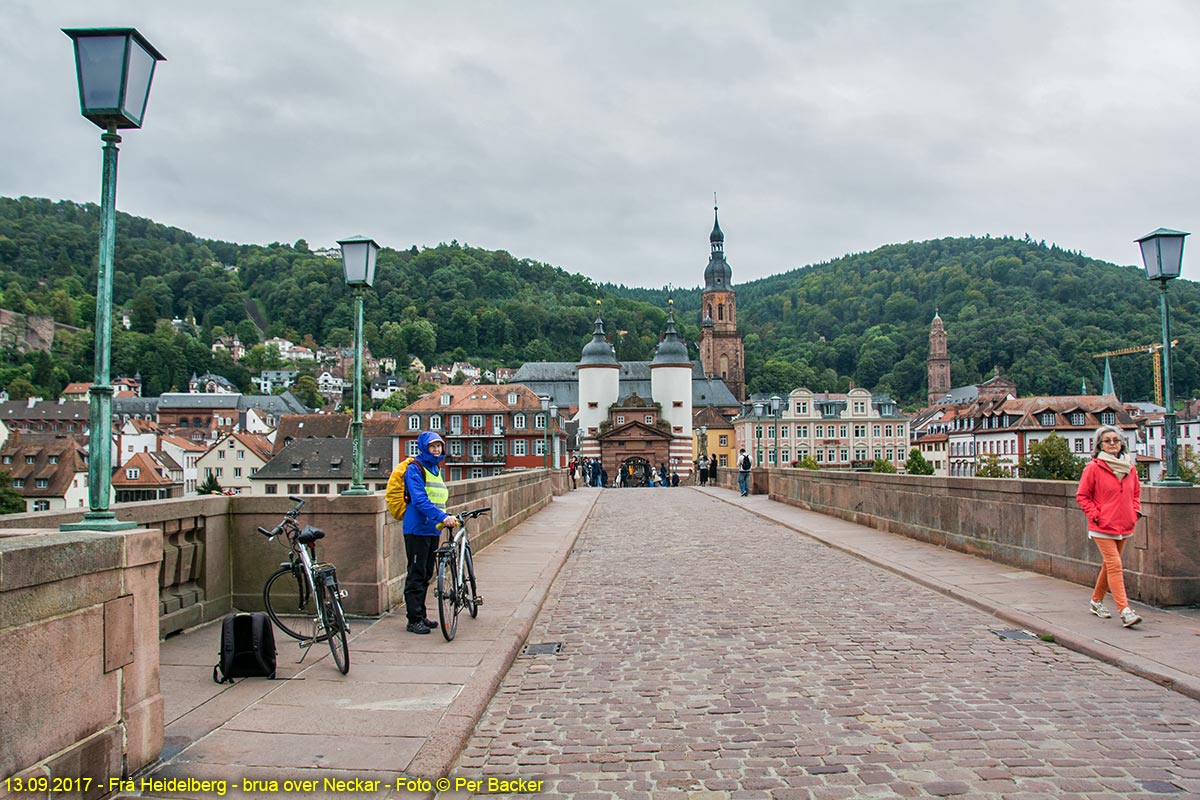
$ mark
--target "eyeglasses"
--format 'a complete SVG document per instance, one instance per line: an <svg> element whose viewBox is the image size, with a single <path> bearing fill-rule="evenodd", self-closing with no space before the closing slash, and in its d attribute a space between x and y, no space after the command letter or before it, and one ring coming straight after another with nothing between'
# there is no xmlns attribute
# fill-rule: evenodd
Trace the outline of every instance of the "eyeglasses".
<svg viewBox="0 0 1200 800"><path fill-rule="evenodd" d="M1117 438L1108 437L1100 439L1103 444L1116 443L1121 443L1123 439Z"/></svg>

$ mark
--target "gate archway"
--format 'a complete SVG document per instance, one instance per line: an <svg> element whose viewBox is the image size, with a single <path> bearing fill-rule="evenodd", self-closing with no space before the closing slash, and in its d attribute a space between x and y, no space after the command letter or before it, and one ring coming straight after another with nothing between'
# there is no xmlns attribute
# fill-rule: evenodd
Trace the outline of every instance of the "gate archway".
<svg viewBox="0 0 1200 800"><path fill-rule="evenodd" d="M632 456L622 461L620 467L622 474L622 486L627 487L638 487L647 485L645 478L646 468L650 462L645 458L638 456Z"/></svg>

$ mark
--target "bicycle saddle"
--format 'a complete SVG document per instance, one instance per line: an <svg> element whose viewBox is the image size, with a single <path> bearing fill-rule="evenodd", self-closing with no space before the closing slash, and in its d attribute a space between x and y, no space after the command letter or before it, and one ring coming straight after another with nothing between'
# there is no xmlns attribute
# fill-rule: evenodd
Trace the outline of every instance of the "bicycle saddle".
<svg viewBox="0 0 1200 800"><path fill-rule="evenodd" d="M297 541L304 544L309 544L325 537L325 532L321 529L306 525L297 537Z"/></svg>

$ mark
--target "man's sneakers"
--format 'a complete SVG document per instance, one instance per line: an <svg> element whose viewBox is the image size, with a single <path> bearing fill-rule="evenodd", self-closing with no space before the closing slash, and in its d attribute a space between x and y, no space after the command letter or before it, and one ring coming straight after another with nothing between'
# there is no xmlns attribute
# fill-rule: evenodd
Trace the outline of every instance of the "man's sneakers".
<svg viewBox="0 0 1200 800"><path fill-rule="evenodd" d="M1092 600L1090 603L1090 612L1102 619L1106 619L1111 618L1111 614L1102 603Z"/></svg>
<svg viewBox="0 0 1200 800"><path fill-rule="evenodd" d="M426 619L408 623L406 629L408 632L418 634L429 634L433 628L437 628L437 623L431 620Z"/></svg>
<svg viewBox="0 0 1200 800"><path fill-rule="evenodd" d="M1142 617L1135 612L1132 608L1126 607L1120 611L1120 616L1123 626L1127 628L1135 626L1142 621Z"/></svg>

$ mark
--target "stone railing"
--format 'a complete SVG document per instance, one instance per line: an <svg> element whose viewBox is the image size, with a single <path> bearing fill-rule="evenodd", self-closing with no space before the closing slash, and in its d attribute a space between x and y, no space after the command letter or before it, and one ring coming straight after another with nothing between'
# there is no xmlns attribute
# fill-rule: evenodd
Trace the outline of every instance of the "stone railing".
<svg viewBox="0 0 1200 800"><path fill-rule="evenodd" d="M1075 502L1076 482L1033 480L935 477L820 470L754 470L751 490L782 502L1088 586L1093 585L1101 563L1097 549L1087 537L1085 519ZM1200 604L1200 541L1195 520L1200 519L1200 488L1163 488L1143 486L1142 509L1144 515L1123 555L1127 590L1132 598L1160 606ZM721 469L721 485L735 486L736 471Z"/></svg>
<svg viewBox="0 0 1200 800"><path fill-rule="evenodd" d="M128 775L158 759L163 741L163 701L159 686L158 574L163 551L158 530L138 529L109 533L12 528L0 531L0 674L5 675L0 693L0 780L14 775L23 781L86 778L89 786L70 784L62 791L67 796L93 798L108 794L108 778ZM14 796L49 796L56 784L34 785L36 792Z"/></svg>
<svg viewBox="0 0 1200 800"><path fill-rule="evenodd" d="M257 533L257 526L272 528L294 503L284 496L208 496L112 506L119 519L139 523L136 529L114 533L60 532L59 525L81 520L81 510L0 516L0 674L7 676L0 691L4 722L0 729L0 777L95 777L90 790L72 795L93 798L107 794L107 779L128 776L158 758L163 739L163 704L159 686L159 637L220 617L232 610L259 610L264 579L286 555L286 550ZM401 524L389 516L382 495L307 497L300 522L323 528L327 536L318 544L319 558L336 563L349 614L376 616L401 603L405 562ZM533 470L451 484L451 512L491 505L492 513L473 521L472 535L477 547L485 546L570 489L565 471Z"/></svg>

